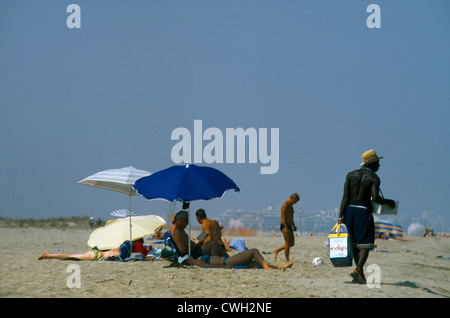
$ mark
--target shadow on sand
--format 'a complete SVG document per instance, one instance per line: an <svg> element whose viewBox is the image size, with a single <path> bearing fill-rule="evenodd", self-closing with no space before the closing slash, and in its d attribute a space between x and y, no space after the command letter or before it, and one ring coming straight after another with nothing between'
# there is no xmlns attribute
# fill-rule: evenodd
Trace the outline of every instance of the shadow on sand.
<svg viewBox="0 0 450 318"><path fill-rule="evenodd" d="M410 281L403 281L405 282L389 283L382 283L380 284L381 286L386 285L392 286L407 287L416 289L420 289L428 293L446 298L450 298L450 296L443 294L442 294L435 292L428 288L419 286L414 283ZM344 283L351 284L355 284L354 282L348 281Z"/></svg>

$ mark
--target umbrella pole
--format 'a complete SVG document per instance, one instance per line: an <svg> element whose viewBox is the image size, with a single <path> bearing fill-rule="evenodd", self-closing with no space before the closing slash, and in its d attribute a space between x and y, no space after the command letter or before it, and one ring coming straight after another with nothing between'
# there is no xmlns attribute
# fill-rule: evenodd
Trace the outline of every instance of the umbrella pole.
<svg viewBox="0 0 450 318"><path fill-rule="evenodd" d="M190 213L190 202L183 202L182 209L186 209L186 210L188 213L188 235L189 239L188 244L188 255L191 256L191 230Z"/></svg>
<svg viewBox="0 0 450 318"><path fill-rule="evenodd" d="M129 195L129 222L130 234L130 238L131 250L132 248L132 225L131 221L132 222L131 218L132 214L131 209L131 195Z"/></svg>
<svg viewBox="0 0 450 318"><path fill-rule="evenodd" d="M187 210L188 214L188 218L189 222L188 221L189 229L189 238L188 251L188 255L191 256L191 230L190 213L190 208L189 206Z"/></svg>

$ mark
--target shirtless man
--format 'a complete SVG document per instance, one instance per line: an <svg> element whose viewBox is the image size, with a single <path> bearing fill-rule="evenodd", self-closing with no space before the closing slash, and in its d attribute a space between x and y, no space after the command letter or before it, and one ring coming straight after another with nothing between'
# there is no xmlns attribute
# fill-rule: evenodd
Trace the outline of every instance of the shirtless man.
<svg viewBox="0 0 450 318"><path fill-rule="evenodd" d="M171 235L174 242L178 250L181 255L185 255L189 253L189 243L191 247L191 256L198 259L201 255L222 256L228 256L225 250L220 246L218 241L214 240L206 243L204 241L200 241L196 243L191 240L189 242L189 237L185 230L185 229L188 224L188 213L183 210L174 215L173 221L173 225L170 230Z"/></svg>
<svg viewBox="0 0 450 318"><path fill-rule="evenodd" d="M286 261L290 263L289 255L291 246L294 246L295 241L294 237L294 233L297 229L294 223L294 217L293 219L294 212L293 205L300 201L300 197L297 193L293 193L287 201L282 205L281 210L281 220L280 229L282 232L284 238L285 244L278 248L274 250L274 258L276 259L279 252L284 249L285 253Z"/></svg>
<svg viewBox="0 0 450 318"><path fill-rule="evenodd" d="M217 240L222 245L221 231L216 221L213 221L207 218L206 213L204 209L198 209L196 212L197 221L202 225L202 230L209 234L208 235L203 242L206 243L213 240Z"/></svg>
<svg viewBox="0 0 450 318"><path fill-rule="evenodd" d="M375 233L375 229L372 211L371 198L375 203L388 205L389 207L394 208L396 203L393 200L385 199L379 195L380 180L375 172L380 168L379 160L384 157L379 157L374 150L368 150L362 154L363 161L360 169L348 173L346 179L344 187L344 193L341 202L338 222L346 224L352 244L352 251L356 266L355 270L351 274L354 283L365 284L366 282L364 275L363 267L368 257L370 250L374 248Z"/></svg>

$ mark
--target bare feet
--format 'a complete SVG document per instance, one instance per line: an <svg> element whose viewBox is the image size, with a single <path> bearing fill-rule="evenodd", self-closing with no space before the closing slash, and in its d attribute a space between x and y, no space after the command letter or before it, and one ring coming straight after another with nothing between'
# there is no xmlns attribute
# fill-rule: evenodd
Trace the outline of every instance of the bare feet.
<svg viewBox="0 0 450 318"><path fill-rule="evenodd" d="M266 263L263 264L263 269L283 269L292 267L292 266L294 262L295 261L290 261L286 264L277 266L270 265Z"/></svg>
<svg viewBox="0 0 450 318"><path fill-rule="evenodd" d="M287 264L278 266L277 269L283 269L292 267L292 266L294 262L295 261L289 260Z"/></svg>
<svg viewBox="0 0 450 318"><path fill-rule="evenodd" d="M41 260L46 258L47 253L43 252L37 259L37 260Z"/></svg>
<svg viewBox="0 0 450 318"><path fill-rule="evenodd" d="M286 261L285 262L278 260L274 260L278 263L283 264L294 262L294 260L286 259Z"/></svg>
<svg viewBox="0 0 450 318"><path fill-rule="evenodd" d="M278 249L275 249L273 250L274 256L275 261L277 259L278 251L279 253Z"/></svg>

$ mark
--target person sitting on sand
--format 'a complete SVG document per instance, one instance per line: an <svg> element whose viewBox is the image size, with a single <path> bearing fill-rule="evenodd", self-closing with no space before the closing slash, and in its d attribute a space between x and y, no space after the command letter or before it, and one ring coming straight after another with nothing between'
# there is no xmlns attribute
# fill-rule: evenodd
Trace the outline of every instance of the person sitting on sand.
<svg viewBox="0 0 450 318"><path fill-rule="evenodd" d="M202 225L202 230L209 234L208 235L203 242L206 243L213 240L217 240L222 246L222 235L217 221L208 219L206 213L204 209L198 209L196 212L196 216L198 223Z"/></svg>
<svg viewBox="0 0 450 318"><path fill-rule="evenodd" d="M425 234L424 232L423 237L434 237L435 235L434 231L430 228L428 226L425 230Z"/></svg>
<svg viewBox="0 0 450 318"><path fill-rule="evenodd" d="M244 251L248 248L245 247L245 241L241 238L237 238L230 243L225 239L222 235L223 226L219 224L220 223L216 220L213 221L216 223L221 235L221 240L222 244L219 244L227 251L225 252L229 252L238 253Z"/></svg>
<svg viewBox="0 0 450 318"><path fill-rule="evenodd" d="M191 248L191 254L194 258L198 258L202 255L223 256L229 256L226 252L219 244L218 240L213 240L204 244L203 240L196 243L191 240L189 242L189 237L185 231L185 229L188 224L188 212L182 210L176 213L172 219L173 226L170 229L170 233L172 237L173 242L180 255L184 255L188 254L189 250L189 243Z"/></svg>
<svg viewBox="0 0 450 318"><path fill-rule="evenodd" d="M158 229L151 237L151 238L156 239L162 239L164 238L164 234L162 230L162 228Z"/></svg>
<svg viewBox="0 0 450 318"><path fill-rule="evenodd" d="M286 264L278 266L269 265L265 261L259 250L253 248L239 253L234 255L230 257L212 256L208 255L204 255L197 259L190 257L185 261L188 264L195 265L201 267L232 268L236 266L247 266L251 268L257 267L261 267L266 270L277 269L282 269L291 267L293 265L293 261L291 261Z"/></svg>

